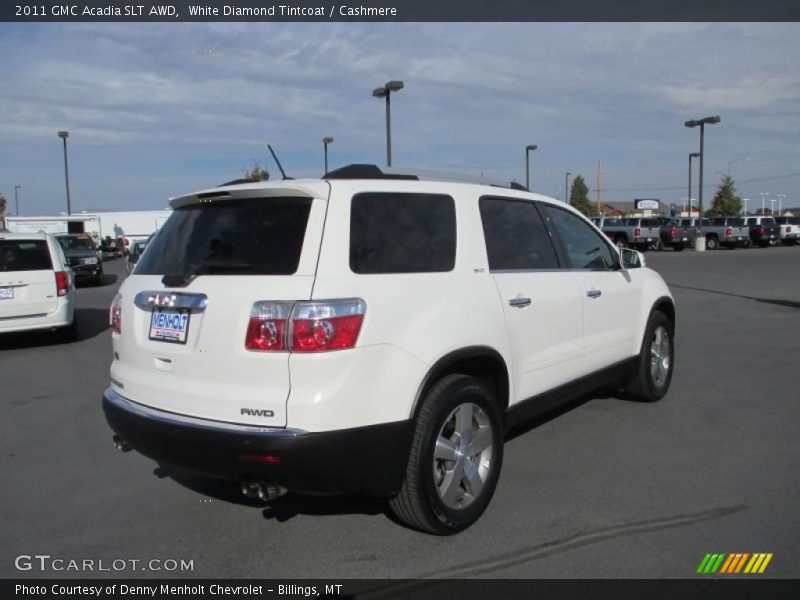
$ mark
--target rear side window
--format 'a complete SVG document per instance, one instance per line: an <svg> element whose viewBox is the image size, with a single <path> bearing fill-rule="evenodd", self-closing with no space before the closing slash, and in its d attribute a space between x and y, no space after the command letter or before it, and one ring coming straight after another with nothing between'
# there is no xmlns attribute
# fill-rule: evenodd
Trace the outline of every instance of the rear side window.
<svg viewBox="0 0 800 600"><path fill-rule="evenodd" d="M448 195L408 193L370 193L359 193L352 198L351 207L350 240L350 268L356 274L448 272L454 268L456 248L456 224L454 199Z"/></svg>
<svg viewBox="0 0 800 600"><path fill-rule="evenodd" d="M52 270L53 268L47 242L43 240L0 240L0 272Z"/></svg>
<svg viewBox="0 0 800 600"><path fill-rule="evenodd" d="M557 257L550 236L536 207L532 202L498 198L485 197L480 199L480 209L490 271L509 270L554 269L559 268Z"/></svg>
<svg viewBox="0 0 800 600"><path fill-rule="evenodd" d="M135 274L154 275L186 275L190 274L239 275L289 275L297 271L312 201L311 198L271 198L263 198L219 201L214 203L189 205L175 209L150 244L150 248L138 263Z"/></svg>

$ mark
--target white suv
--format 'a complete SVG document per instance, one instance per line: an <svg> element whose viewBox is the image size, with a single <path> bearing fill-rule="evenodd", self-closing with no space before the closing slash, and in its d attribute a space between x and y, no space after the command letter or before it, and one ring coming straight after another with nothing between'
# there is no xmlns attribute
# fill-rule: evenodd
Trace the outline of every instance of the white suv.
<svg viewBox="0 0 800 600"><path fill-rule="evenodd" d="M66 340L75 340L77 333L77 322L75 316L75 275L69 267L61 247L52 234L40 233L14 233L2 231L0 235L0 333L5 333L38 330L54 330Z"/></svg>
<svg viewBox="0 0 800 600"><path fill-rule="evenodd" d="M241 481L244 493L269 499L289 490L304 493L363 493L387 497L396 516L413 528L442 535L462 530L477 519L491 500L501 468L504 436L509 427L562 399L583 395L601 387L626 388L631 397L654 402L667 393L673 369L675 306L661 276L644 267L638 252L617 250L586 218L561 202L521 190L475 183L429 180L368 165L351 165L328 174L324 180L292 180L225 186L172 199L173 213L122 286L110 309L114 358L103 406L119 450L135 449L160 462L207 475Z"/></svg>

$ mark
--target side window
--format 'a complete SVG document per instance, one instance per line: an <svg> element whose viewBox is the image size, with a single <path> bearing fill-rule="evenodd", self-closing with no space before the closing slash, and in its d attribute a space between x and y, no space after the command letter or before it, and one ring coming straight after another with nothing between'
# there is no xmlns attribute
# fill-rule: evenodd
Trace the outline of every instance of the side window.
<svg viewBox="0 0 800 600"><path fill-rule="evenodd" d="M525 270L536 269L554 269L559 268L557 257L550 236L534 203L529 201L491 197L482 197L480 201L480 210L490 271L517 269Z"/></svg>
<svg viewBox="0 0 800 600"><path fill-rule="evenodd" d="M748 218L747 221L747 225L755 225L756 223L756 219L754 218Z"/></svg>
<svg viewBox="0 0 800 600"><path fill-rule="evenodd" d="M354 273L367 274L445 272L453 270L455 264L456 244L456 227L455 206L453 198L446 195L414 193L370 193L358 193L353 197L351 206L350 241L350 268Z"/></svg>
<svg viewBox="0 0 800 600"><path fill-rule="evenodd" d="M563 245L570 263L570 267L576 269L608 269L614 266L617 260L606 240L602 237L584 221L567 210L548 205L545 210L553 227L558 235Z"/></svg>

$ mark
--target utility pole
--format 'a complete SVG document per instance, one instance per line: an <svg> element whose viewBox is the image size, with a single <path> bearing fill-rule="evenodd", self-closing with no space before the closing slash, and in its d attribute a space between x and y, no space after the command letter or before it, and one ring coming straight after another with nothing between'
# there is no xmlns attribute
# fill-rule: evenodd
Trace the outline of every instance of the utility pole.
<svg viewBox="0 0 800 600"><path fill-rule="evenodd" d="M601 196L602 186L601 188L603 171L601 169L601 161L598 161L597 170L597 181L596 196L597 212L599 215L600 211Z"/></svg>

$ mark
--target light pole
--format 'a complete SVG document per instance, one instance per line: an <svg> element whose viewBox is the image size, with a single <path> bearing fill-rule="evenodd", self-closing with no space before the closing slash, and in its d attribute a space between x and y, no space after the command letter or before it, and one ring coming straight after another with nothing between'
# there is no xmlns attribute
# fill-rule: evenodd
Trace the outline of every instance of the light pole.
<svg viewBox="0 0 800 600"><path fill-rule="evenodd" d="M781 216L782 212L782 199L787 195L783 194L777 194L776 196L778 199L779 203L779 207L778 216Z"/></svg>
<svg viewBox="0 0 800 600"><path fill-rule="evenodd" d="M19 216L19 209L18 194L18 190L22 188L21 187L20 185L15 185L14 191L15 193L16 216Z"/></svg>
<svg viewBox="0 0 800 600"><path fill-rule="evenodd" d="M774 216L774 203L775 203L777 199L775 198L770 198L771 205L771 209L770 215L773 216Z"/></svg>
<svg viewBox="0 0 800 600"><path fill-rule="evenodd" d="M58 131L58 137L62 138L63 141L64 157L65 179L66 183L67 205L67 214L71 216L71 204L69 182L68 169L67 146L67 138L69 137L69 133L66 131Z"/></svg>
<svg viewBox="0 0 800 600"><path fill-rule="evenodd" d="M322 141L324 146L324 173L327 174L328 172L328 145L334 141L334 138L330 137L324 137Z"/></svg>
<svg viewBox="0 0 800 600"><path fill-rule="evenodd" d="M571 174L570 172L566 172L565 177L565 203L569 204L569 196L568 192L569 182L569 178Z"/></svg>
<svg viewBox="0 0 800 600"><path fill-rule="evenodd" d="M748 198L743 198L744 207L744 211L743 216L746 217L747 217L747 204L749 200Z"/></svg>
<svg viewBox="0 0 800 600"><path fill-rule="evenodd" d="M704 128L705 124L718 124L721 120L718 115L706 117L698 120L690 120L685 122L685 126L689 128L700 126L699 177L698 214L698 236L695 249L701 251L705 250L705 236L702 231L703 203L703 173L704 151Z"/></svg>
<svg viewBox="0 0 800 600"><path fill-rule="evenodd" d="M526 189L530 192L530 167L529 169L530 163L529 154L531 151L535 151L538 147L537 145L527 145L525 149L526 176Z"/></svg>
<svg viewBox="0 0 800 600"><path fill-rule="evenodd" d="M387 154L387 166L391 166L391 117L390 100L391 92L396 92L404 88L403 81L393 80L388 82L382 87L375 88L371 94L377 98L385 98L386 110L386 132Z"/></svg>
<svg viewBox="0 0 800 600"><path fill-rule="evenodd" d="M761 192L760 194L762 201L762 207L761 214L764 215L765 209L765 198L770 194L767 192Z"/></svg>
<svg viewBox="0 0 800 600"><path fill-rule="evenodd" d="M688 195L690 211L689 212L689 216L691 219L691 199L692 177L692 159L700 157L700 153L690 153L689 156L688 184Z"/></svg>

